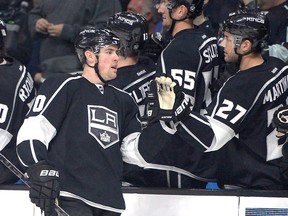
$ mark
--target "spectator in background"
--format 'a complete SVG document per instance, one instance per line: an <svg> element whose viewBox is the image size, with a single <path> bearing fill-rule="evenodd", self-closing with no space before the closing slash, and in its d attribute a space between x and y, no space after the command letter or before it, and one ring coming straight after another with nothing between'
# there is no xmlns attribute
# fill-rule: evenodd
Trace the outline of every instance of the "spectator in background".
<svg viewBox="0 0 288 216"><path fill-rule="evenodd" d="M0 81L1 79L0 91L1 95L0 100L0 152L21 171L24 171L22 166L20 164L16 154L16 135L30 107L35 95L35 92L33 79L24 65L12 57L7 57L5 46L5 38L7 38L7 30L6 26L2 20L0 20ZM14 184L18 179L6 166L0 163L0 184Z"/></svg>
<svg viewBox="0 0 288 216"><path fill-rule="evenodd" d="M1 0L0 3L0 19L5 22L7 30L7 35L5 45L7 54L11 56L19 61L26 66L27 66L31 58L32 45L28 29L28 11L30 6L29 1L15 0L9 1L5 1Z"/></svg>
<svg viewBox="0 0 288 216"><path fill-rule="evenodd" d="M153 0L130 0L129 4L127 6L127 11L129 11L143 15L146 19L149 25L149 34L150 34L154 32L161 32L162 30L161 20L159 15L157 12L156 7L155 9Z"/></svg>
<svg viewBox="0 0 288 216"><path fill-rule="evenodd" d="M66 73L75 72L81 70L81 65L80 65L74 50L74 41L76 36L82 27L88 24L99 28L105 26L108 18L116 12L120 12L122 9L119 0L114 0L107 5L107 1L103 0L96 1L78 0L43 0L30 11L29 18L29 27L31 36L34 41L39 41L39 58L38 70L34 78L37 83L41 83L44 79L53 73Z"/></svg>

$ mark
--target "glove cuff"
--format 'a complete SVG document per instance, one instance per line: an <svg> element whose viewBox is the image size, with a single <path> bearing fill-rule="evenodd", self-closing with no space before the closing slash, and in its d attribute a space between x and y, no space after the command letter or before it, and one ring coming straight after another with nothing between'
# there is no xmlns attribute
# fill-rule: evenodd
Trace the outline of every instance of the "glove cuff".
<svg viewBox="0 0 288 216"><path fill-rule="evenodd" d="M59 177L59 172L55 167L51 165L46 161L42 160L44 161L40 161L37 163L32 165L27 171L28 176L31 182L32 181L36 180L34 181L46 182L50 180L57 179L58 181Z"/></svg>

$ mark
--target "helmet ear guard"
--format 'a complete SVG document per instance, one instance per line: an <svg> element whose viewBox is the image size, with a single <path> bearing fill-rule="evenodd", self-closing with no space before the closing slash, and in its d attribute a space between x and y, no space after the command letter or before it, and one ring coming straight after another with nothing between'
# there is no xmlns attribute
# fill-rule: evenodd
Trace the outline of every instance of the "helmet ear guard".
<svg viewBox="0 0 288 216"><path fill-rule="evenodd" d="M247 40L251 41L252 45L252 51L261 52L267 45L267 41L269 29L268 22L266 16L260 12L252 11L239 10L234 13L230 14L230 16L224 21L223 26L221 31L223 35L224 31L228 32L234 36L234 42L237 48L239 47L243 40Z"/></svg>

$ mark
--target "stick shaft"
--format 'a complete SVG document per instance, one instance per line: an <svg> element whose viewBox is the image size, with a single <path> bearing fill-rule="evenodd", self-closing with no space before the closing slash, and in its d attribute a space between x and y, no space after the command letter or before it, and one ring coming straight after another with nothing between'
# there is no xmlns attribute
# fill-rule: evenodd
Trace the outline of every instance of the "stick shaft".
<svg viewBox="0 0 288 216"><path fill-rule="evenodd" d="M30 187L28 176L24 174L13 164L1 153L0 154L0 162L1 162L12 172L20 179L24 182L24 184L28 186L30 189L31 185ZM57 212L58 216L69 216L69 214L64 211L56 202L55 204L55 211Z"/></svg>

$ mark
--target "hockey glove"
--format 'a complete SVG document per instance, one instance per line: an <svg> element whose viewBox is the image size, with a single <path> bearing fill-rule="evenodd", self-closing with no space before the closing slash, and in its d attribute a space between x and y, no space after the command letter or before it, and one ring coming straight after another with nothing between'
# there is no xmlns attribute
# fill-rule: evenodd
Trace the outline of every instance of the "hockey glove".
<svg viewBox="0 0 288 216"><path fill-rule="evenodd" d="M162 51L165 48L169 41L171 36L170 36L169 32L165 33L156 32L151 34L145 44L143 49L144 55L149 57L155 62L156 62Z"/></svg>
<svg viewBox="0 0 288 216"><path fill-rule="evenodd" d="M32 166L28 169L27 173L29 177L30 185L29 197L30 197L32 203L37 204L35 205L39 207L47 214L45 215L50 215L54 212L56 199L59 195L60 191L59 182L59 173L54 167L50 165L45 161L41 161Z"/></svg>
<svg viewBox="0 0 288 216"><path fill-rule="evenodd" d="M288 136L288 106L283 106L285 107L280 107L279 109L274 112L273 121L272 121L274 126L276 129L276 135L278 138L282 138L283 137Z"/></svg>
<svg viewBox="0 0 288 216"><path fill-rule="evenodd" d="M282 148L282 152L283 156L281 165L280 170L283 178L287 183L288 179L288 143L285 143Z"/></svg>
<svg viewBox="0 0 288 216"><path fill-rule="evenodd" d="M189 100L183 92L179 91L179 86L169 77L160 76L162 77L156 77L155 80L151 81L150 85L150 89L148 95L148 108L147 110L148 122L151 123L157 120L161 120L167 122L172 121L176 122L181 120L181 117L186 115L190 113Z"/></svg>

